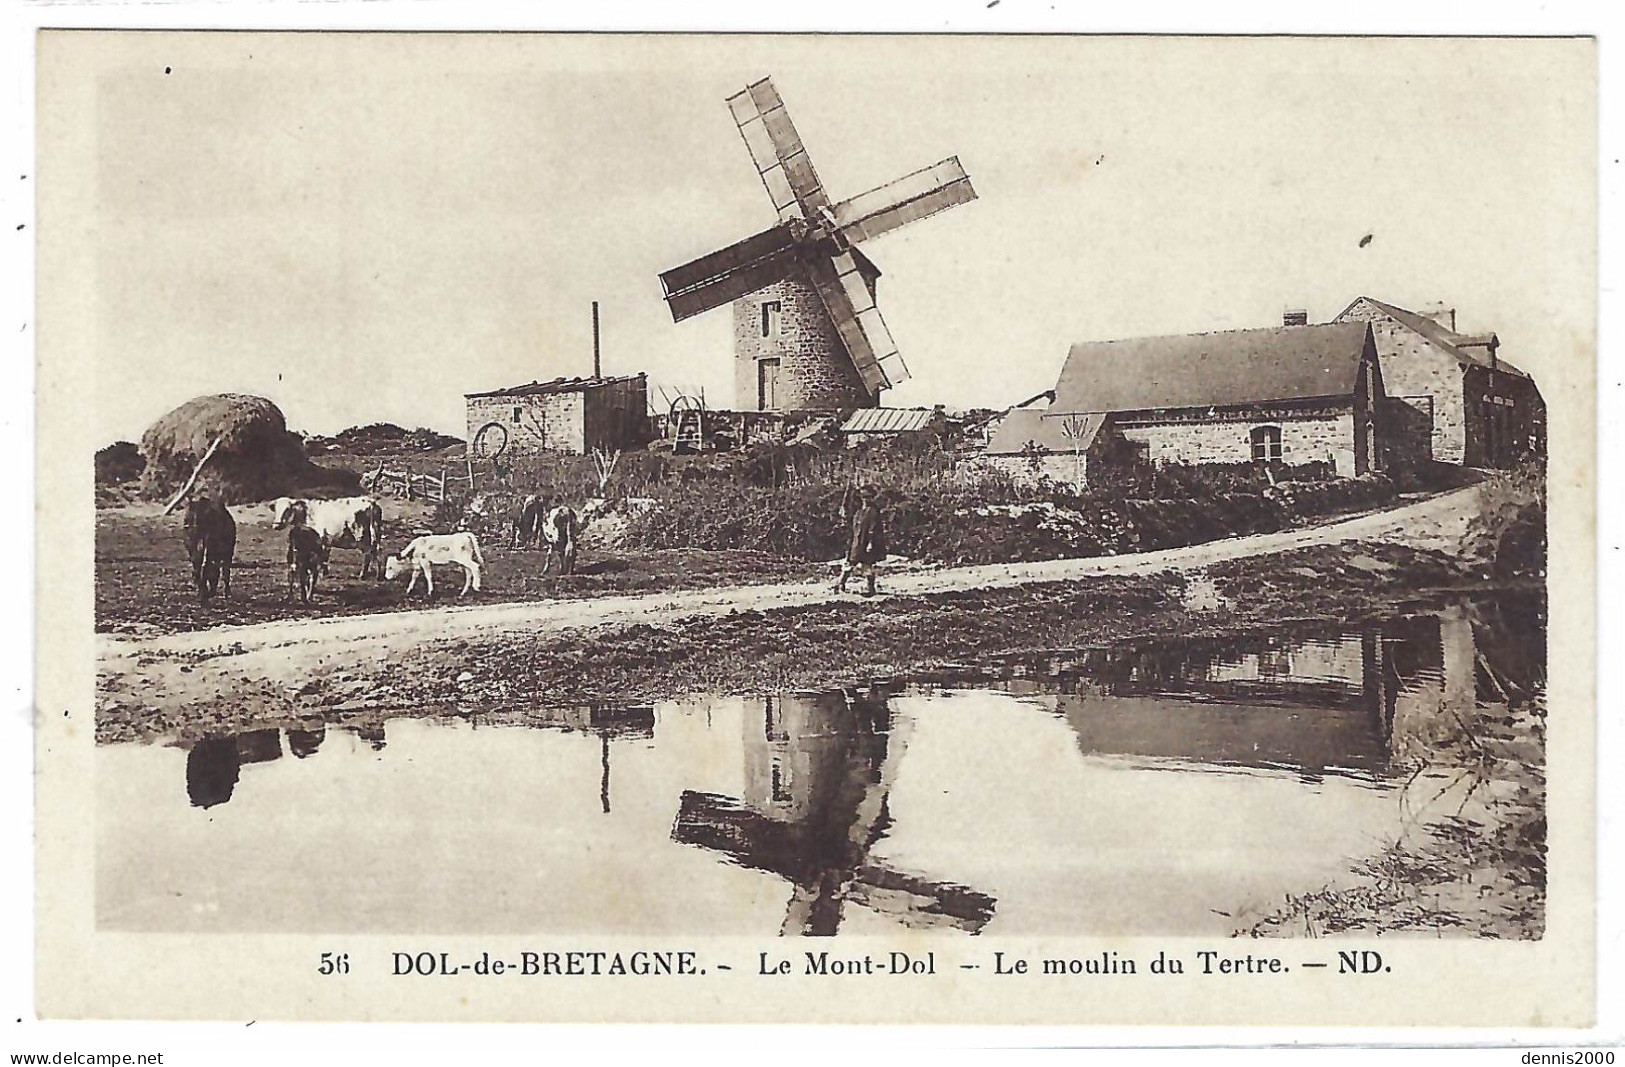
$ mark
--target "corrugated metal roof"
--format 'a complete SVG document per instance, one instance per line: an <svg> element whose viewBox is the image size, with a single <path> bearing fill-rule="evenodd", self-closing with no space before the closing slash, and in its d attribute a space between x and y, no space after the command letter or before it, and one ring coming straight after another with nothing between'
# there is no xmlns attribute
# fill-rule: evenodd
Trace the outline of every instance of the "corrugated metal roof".
<svg viewBox="0 0 1625 1067"><path fill-rule="evenodd" d="M1481 339L1452 331L1427 316L1368 297L1362 296L1357 298L1339 315L1339 319L1362 300L1414 332L1464 365L1492 368L1488 353L1475 352L1471 347L1459 347ZM1521 377L1529 377L1526 373L1509 362L1497 356L1493 368Z"/></svg>
<svg viewBox="0 0 1625 1067"><path fill-rule="evenodd" d="M925 431L930 428L935 411L931 409L864 408L856 411L845 420L840 429L842 433L900 433Z"/></svg>
<svg viewBox="0 0 1625 1067"><path fill-rule="evenodd" d="M1104 425L1107 417L1100 413L1084 414L1051 413L1030 409L1016 408L1009 411L994 428L985 451L990 455L1013 455L1027 452L1029 444L1044 452L1065 453L1088 450Z"/></svg>
<svg viewBox="0 0 1625 1067"><path fill-rule="evenodd" d="M632 381L643 377L643 375L628 375L629 376L591 378L587 377L563 377L543 382L534 382L524 385L490 391L465 394L465 398L528 396L547 394L585 391L610 385Z"/></svg>
<svg viewBox="0 0 1625 1067"><path fill-rule="evenodd" d="M1200 334L1152 337L1074 344L1058 380L1052 412L1102 412L1225 406L1266 401L1352 395L1369 330L1364 323L1339 323L1327 325L1257 329Z"/></svg>

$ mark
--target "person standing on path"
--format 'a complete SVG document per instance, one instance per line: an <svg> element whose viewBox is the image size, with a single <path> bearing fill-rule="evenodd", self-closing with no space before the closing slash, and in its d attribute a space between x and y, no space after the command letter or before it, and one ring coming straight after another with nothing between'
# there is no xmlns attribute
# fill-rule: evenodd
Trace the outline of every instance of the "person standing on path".
<svg viewBox="0 0 1625 1067"><path fill-rule="evenodd" d="M850 520L848 551L835 587L836 593L844 593L848 577L856 570L866 579L865 596L873 596L876 591L876 577L875 566L886 554L882 516L874 488L866 485L858 490L859 507Z"/></svg>

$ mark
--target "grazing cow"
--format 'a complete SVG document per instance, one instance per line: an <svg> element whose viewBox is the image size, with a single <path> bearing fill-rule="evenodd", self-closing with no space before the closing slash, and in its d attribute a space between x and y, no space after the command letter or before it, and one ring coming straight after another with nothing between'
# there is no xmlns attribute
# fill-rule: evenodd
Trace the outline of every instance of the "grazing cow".
<svg viewBox="0 0 1625 1067"><path fill-rule="evenodd" d="M513 515L511 548L535 548L541 536L541 528L545 505L545 499L534 494L525 495L519 510Z"/></svg>
<svg viewBox="0 0 1625 1067"><path fill-rule="evenodd" d="M328 555L332 547L360 549L362 555L360 577L365 578L370 570L378 574L382 535L382 514L380 505L369 495L325 500L305 500L282 497L273 502L274 528L280 529L290 524L309 526L321 537L323 548L321 570L325 574Z"/></svg>
<svg viewBox="0 0 1625 1067"><path fill-rule="evenodd" d="M474 534L465 531L449 534L419 536L408 543L400 553L386 559L384 572L386 580L395 580L403 572L410 571L407 596L413 591L419 572L424 576L427 596L433 597L432 564L455 564L465 571L465 584L459 596L466 595L471 587L477 593L481 587L481 571L484 561Z"/></svg>
<svg viewBox="0 0 1625 1067"><path fill-rule="evenodd" d="M568 506L562 505L550 509L540 531L547 542L548 554L545 560L542 573L546 574L555 557L560 560L560 573L564 575L574 574L579 528L579 520L576 512Z"/></svg>
<svg viewBox="0 0 1625 1067"><path fill-rule="evenodd" d="M196 496L189 500L184 524L186 548L192 564L195 585L201 602L207 602L217 591L225 598L229 598L231 568L235 549L236 525L224 502L205 496Z"/></svg>
<svg viewBox="0 0 1625 1067"><path fill-rule="evenodd" d="M287 555L289 600L297 594L303 604L309 604L315 590L318 572L326 556L326 552L320 535L310 526L297 523L289 528Z"/></svg>

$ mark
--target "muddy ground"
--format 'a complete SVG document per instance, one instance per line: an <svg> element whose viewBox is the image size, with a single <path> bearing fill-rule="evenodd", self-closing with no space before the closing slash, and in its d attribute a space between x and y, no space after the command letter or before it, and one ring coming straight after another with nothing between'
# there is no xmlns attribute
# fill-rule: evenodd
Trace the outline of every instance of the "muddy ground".
<svg viewBox="0 0 1625 1067"><path fill-rule="evenodd" d="M359 577L360 552L335 548L328 575L320 580L314 601L308 606L289 599L285 565L287 532L272 529L268 505L232 508L239 527L230 598L201 605L196 596L183 540L182 515L158 516L154 507L109 508L98 511L96 525L96 625L98 632L153 635L269 621L406 610L456 602L463 583L456 568L438 568L434 598L425 597L422 585L408 598L405 578L393 583ZM793 579L808 576L817 568L762 553L743 551L643 550L631 553L582 548L574 575L542 574L547 553L487 544L481 546L487 562L479 603L567 599ZM429 526L427 506L387 499L385 552L401 548L415 528Z"/></svg>

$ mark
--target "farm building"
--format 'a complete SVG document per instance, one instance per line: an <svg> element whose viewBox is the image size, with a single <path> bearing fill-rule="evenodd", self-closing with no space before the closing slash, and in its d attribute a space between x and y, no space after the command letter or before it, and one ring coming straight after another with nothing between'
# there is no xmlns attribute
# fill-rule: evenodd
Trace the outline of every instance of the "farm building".
<svg viewBox="0 0 1625 1067"><path fill-rule="evenodd" d="M1017 483L1032 484L1042 480L1081 485L1086 482L1090 469L1098 470L1113 459L1114 448L1123 443L1114 433L1102 433L1107 417L1102 414L1051 414L1041 409L1014 408L999 420L990 431L984 454L988 465L1008 473Z"/></svg>
<svg viewBox="0 0 1625 1067"><path fill-rule="evenodd" d="M1379 414L1383 395L1382 377L1370 329L1363 322L1126 339L1073 345L1047 411L1013 410L989 438L988 461L1009 470L1037 465L1061 481L1087 477L1091 462L1201 463L1278 462L1293 465L1325 461L1346 478L1382 467Z"/></svg>
<svg viewBox="0 0 1625 1067"><path fill-rule="evenodd" d="M548 451L583 454L595 448L622 449L640 446L646 439L648 425L646 376L640 375L616 377L562 378L492 391L465 395L469 446L476 455L488 456L498 451L520 455Z"/></svg>
<svg viewBox="0 0 1625 1067"><path fill-rule="evenodd" d="M1470 334L1457 333L1455 310L1441 307L1420 314L1361 295L1334 321L1368 323L1379 354L1387 397L1393 455L1477 467L1509 467L1524 455L1544 452L1545 404L1531 376L1499 357L1499 339L1494 333Z"/></svg>

